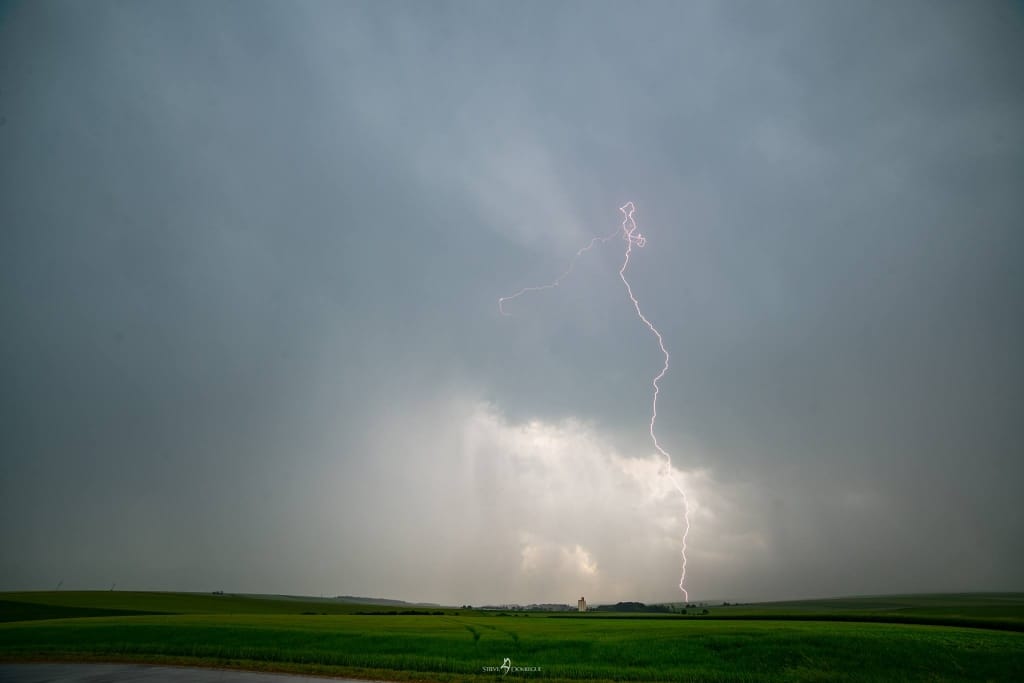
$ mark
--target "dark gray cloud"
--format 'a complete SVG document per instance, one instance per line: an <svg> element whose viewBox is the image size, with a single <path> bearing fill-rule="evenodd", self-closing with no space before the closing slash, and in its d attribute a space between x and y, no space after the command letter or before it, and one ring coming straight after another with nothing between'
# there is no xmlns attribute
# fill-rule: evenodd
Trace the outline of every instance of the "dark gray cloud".
<svg viewBox="0 0 1024 683"><path fill-rule="evenodd" d="M373 594L455 602L608 599L673 599L682 510L645 438L650 378L660 365L656 346L632 313L617 278L619 244L588 253L561 289L516 300L511 319L498 316L496 298L554 278L581 244L616 227L619 205L633 199L647 243L629 271L645 310L665 335L674 365L662 385L659 432L694 503L688 583L696 596L753 598L918 590L1019 588L1024 550L1022 407L1024 401L1022 235L1024 164L1024 15L1009 3L732 3L302 4L12 3L0 8L0 392L0 540L19 551L0 560L0 588L71 586Z"/></svg>

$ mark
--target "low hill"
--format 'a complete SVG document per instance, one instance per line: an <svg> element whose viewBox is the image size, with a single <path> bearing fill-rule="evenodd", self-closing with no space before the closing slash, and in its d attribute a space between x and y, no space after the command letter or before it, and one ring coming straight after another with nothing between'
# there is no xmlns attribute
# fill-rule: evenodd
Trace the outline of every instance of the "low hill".
<svg viewBox="0 0 1024 683"><path fill-rule="evenodd" d="M417 606L404 603L371 604L305 597L203 593L117 591L40 591L36 592L0 592L0 622L42 619L70 618L82 616L126 616L146 614L345 614L383 612L398 605L413 609Z"/></svg>

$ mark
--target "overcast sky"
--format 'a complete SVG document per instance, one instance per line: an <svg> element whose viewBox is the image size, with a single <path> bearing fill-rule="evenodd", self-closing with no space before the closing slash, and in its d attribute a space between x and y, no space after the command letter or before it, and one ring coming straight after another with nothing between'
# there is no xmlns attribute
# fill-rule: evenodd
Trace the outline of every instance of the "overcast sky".
<svg viewBox="0 0 1024 683"><path fill-rule="evenodd" d="M28 2L0 3L0 558L0 589L101 588L366 595L448 603L676 600L684 508L647 436L652 378L662 364L656 341L634 314L618 275L625 243L615 239L586 254L559 288L520 296L499 316L497 298L556 278L579 247L614 230L631 200L647 247L635 250L628 275L646 314L662 333L673 362L662 383L657 432L690 499L688 590L694 599L763 599L899 592L1024 589L1024 8L1012 2L808 2Z"/></svg>

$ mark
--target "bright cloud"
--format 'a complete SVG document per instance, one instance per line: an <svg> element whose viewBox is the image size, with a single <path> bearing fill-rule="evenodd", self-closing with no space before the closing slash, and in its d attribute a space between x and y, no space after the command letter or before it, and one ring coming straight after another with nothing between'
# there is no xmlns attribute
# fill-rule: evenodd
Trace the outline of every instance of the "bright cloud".
<svg viewBox="0 0 1024 683"><path fill-rule="evenodd" d="M427 592L432 595L448 595L453 602L479 602L504 596L511 602L571 602L582 593L594 600L677 600L684 502L666 475L665 459L652 452L634 454L619 452L597 425L574 419L552 422L536 419L524 422L509 421L493 404L454 402L422 411L414 431L399 435L382 430L381 451L396 449L412 454L410 466L391 480L404 500L415 501L429 491L443 491L444 502L408 521L421 527L404 551L415 555L423 576L436 576L439 583ZM729 498L706 470L686 471L673 467L672 474L689 495L691 524L691 564L716 555L724 562L731 558L722 518L729 515Z"/></svg>

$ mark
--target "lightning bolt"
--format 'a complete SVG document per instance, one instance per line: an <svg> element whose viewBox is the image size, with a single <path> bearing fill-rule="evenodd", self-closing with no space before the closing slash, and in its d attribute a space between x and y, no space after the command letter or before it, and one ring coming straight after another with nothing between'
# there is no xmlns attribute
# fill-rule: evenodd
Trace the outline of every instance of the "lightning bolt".
<svg viewBox="0 0 1024 683"><path fill-rule="evenodd" d="M681 553L681 574L678 586L684 596L684 600L689 600L685 583L687 563L687 540L690 527L688 499L684 490L672 474L672 460L670 455L660 444L654 431L657 418L657 404L660 392L659 383L669 371L670 355L665 346L663 336L643 313L626 275L632 253L633 247L642 248L646 245L646 238L639 232L634 216L637 207L630 201L619 208L624 217L620 227L606 237L595 237L586 245L577 251L570 261L568 268L551 283L543 285L524 288L510 296L499 298L499 312L503 315L509 315L504 309L504 304L529 292L557 288L563 280L571 274L577 260L599 243L605 243L617 236L621 236L626 243L623 262L619 272L619 276L625 287L628 296L638 317L656 338L663 357L663 364L661 369L652 380L653 391L649 434L656 450L665 460L664 473L682 497L684 514L684 526Z"/></svg>
<svg viewBox="0 0 1024 683"><path fill-rule="evenodd" d="M627 293L639 318L655 336L663 356L663 365L661 370L652 380L653 392L651 418L649 424L649 433L655 448L666 460L665 473L682 497L684 512L684 527L681 554L681 574L679 586L684 595L684 599L688 602L688 592L684 586L687 566L687 539L690 527L688 501L685 492L672 474L672 460L670 454L662 448L655 434L655 425L657 418L657 403L660 392L659 382L667 373L669 369L670 355L665 346L663 336L642 312L625 273L628 267L633 246L643 249L647 240L638 230L634 217L635 205L631 201L619 208L624 216L622 227L623 236L627 243L623 263L619 271L619 276L626 288Z"/></svg>
<svg viewBox="0 0 1024 683"><path fill-rule="evenodd" d="M566 270L553 281L550 283L538 286L525 287L514 294L506 297L501 297L498 301L500 314L506 316L510 315L504 309L505 302L518 298L528 292L552 289L558 287L562 281L572 273L576 262L583 254L591 250L597 243L606 243L620 233L621 229L617 229L610 234L604 237L595 237L586 245L578 250L571 260Z"/></svg>

